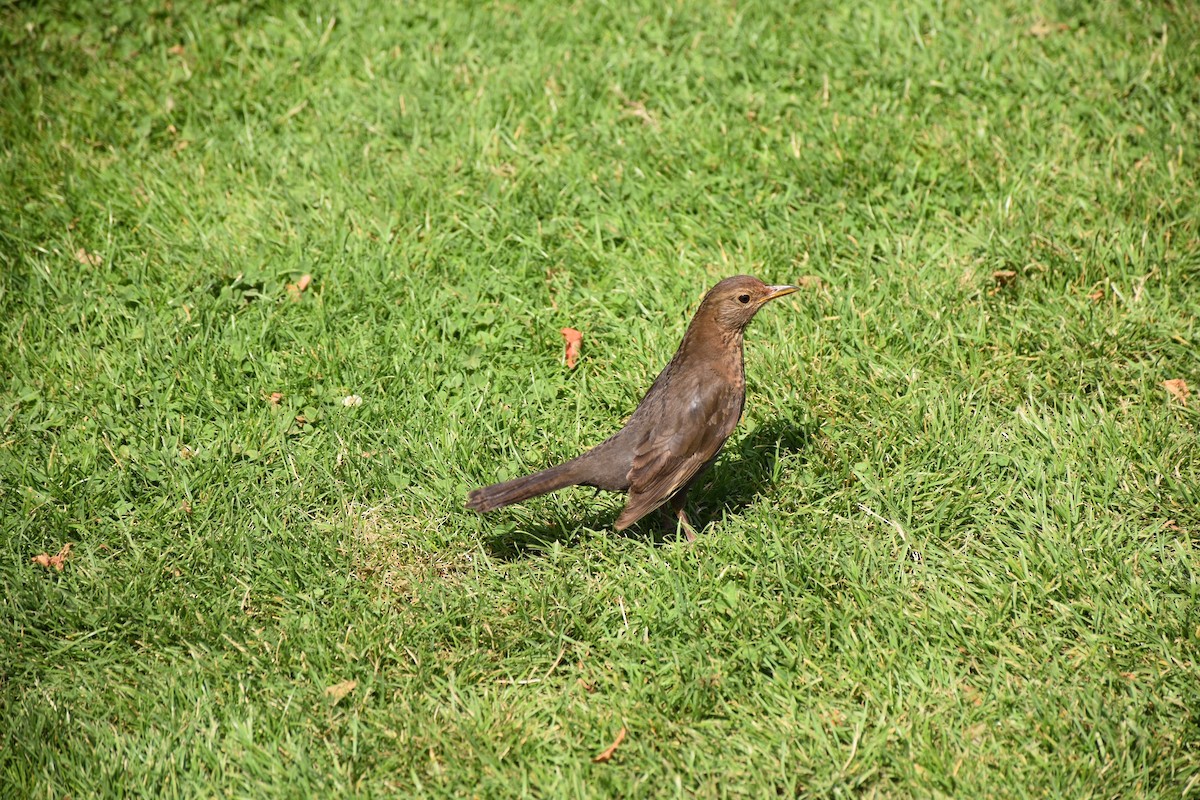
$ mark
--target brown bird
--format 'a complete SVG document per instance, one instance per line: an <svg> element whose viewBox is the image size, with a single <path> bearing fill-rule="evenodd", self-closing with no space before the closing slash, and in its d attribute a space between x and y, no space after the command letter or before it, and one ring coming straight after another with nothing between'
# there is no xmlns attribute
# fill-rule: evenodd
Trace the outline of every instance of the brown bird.
<svg viewBox="0 0 1200 800"><path fill-rule="evenodd" d="M767 301L795 292L797 286L766 285L754 277L741 275L722 280L705 295L675 355L661 372L624 426L607 440L578 457L536 473L471 491L466 507L483 513L575 484L628 494L627 504L614 525L621 531L668 501L690 542L696 538L684 509L687 493L700 474L713 463L741 417L745 398L743 332L755 314Z"/></svg>

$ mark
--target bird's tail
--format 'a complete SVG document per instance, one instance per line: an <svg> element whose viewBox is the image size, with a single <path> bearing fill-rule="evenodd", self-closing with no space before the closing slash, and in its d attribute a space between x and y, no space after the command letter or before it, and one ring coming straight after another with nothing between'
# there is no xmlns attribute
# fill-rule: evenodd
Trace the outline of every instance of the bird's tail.
<svg viewBox="0 0 1200 800"><path fill-rule="evenodd" d="M467 508L483 513L561 489L577 482L572 462L567 462L536 473L474 490L467 495Z"/></svg>

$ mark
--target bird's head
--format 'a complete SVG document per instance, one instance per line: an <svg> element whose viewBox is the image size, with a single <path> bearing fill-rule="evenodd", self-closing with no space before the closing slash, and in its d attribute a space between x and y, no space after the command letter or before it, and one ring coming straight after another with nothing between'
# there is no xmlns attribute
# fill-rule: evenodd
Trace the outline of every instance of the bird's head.
<svg viewBox="0 0 1200 800"><path fill-rule="evenodd" d="M697 320L704 318L712 321L724 337L740 335L759 309L770 300L796 292L798 287L787 285L768 285L749 275L739 275L722 280L706 293L696 316Z"/></svg>

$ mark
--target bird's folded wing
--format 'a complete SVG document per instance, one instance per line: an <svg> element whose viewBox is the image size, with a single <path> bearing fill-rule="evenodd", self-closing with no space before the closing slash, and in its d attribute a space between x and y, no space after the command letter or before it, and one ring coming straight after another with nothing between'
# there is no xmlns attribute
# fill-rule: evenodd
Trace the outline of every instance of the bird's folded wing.
<svg viewBox="0 0 1200 800"><path fill-rule="evenodd" d="M741 406L733 393L712 386L708 391L700 391L693 395L687 405L672 415L666 416L648 432L636 450L629 474L629 494L626 506L616 523L616 529L623 529L667 501L676 491L687 485L706 464L718 453L740 416Z"/></svg>

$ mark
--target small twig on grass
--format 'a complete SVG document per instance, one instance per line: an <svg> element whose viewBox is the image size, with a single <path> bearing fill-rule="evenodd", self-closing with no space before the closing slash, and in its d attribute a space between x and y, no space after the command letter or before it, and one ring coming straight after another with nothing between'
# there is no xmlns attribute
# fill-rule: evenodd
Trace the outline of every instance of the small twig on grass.
<svg viewBox="0 0 1200 800"><path fill-rule="evenodd" d="M627 733L627 729L623 726L617 734L615 739L610 746L592 759L593 763L606 763L612 758L616 750L626 737Z"/></svg>
<svg viewBox="0 0 1200 800"><path fill-rule="evenodd" d="M861 724L856 726L855 733L851 746L849 755L846 761L841 768L841 772L845 773L855 757L857 752L857 748L862 734L862 728Z"/></svg>
<svg viewBox="0 0 1200 800"><path fill-rule="evenodd" d="M865 513L881 522L891 526L895 529L900 536L906 547L909 545L905 532L899 523L888 519L879 514L867 506L863 503L859 503L857 507Z"/></svg>
<svg viewBox="0 0 1200 800"><path fill-rule="evenodd" d="M561 663L564 657L566 650L563 646L555 660L543 676L536 678L529 678L520 680L502 679L498 682L502 684L511 685L529 685L539 683L549 678L550 676Z"/></svg>

